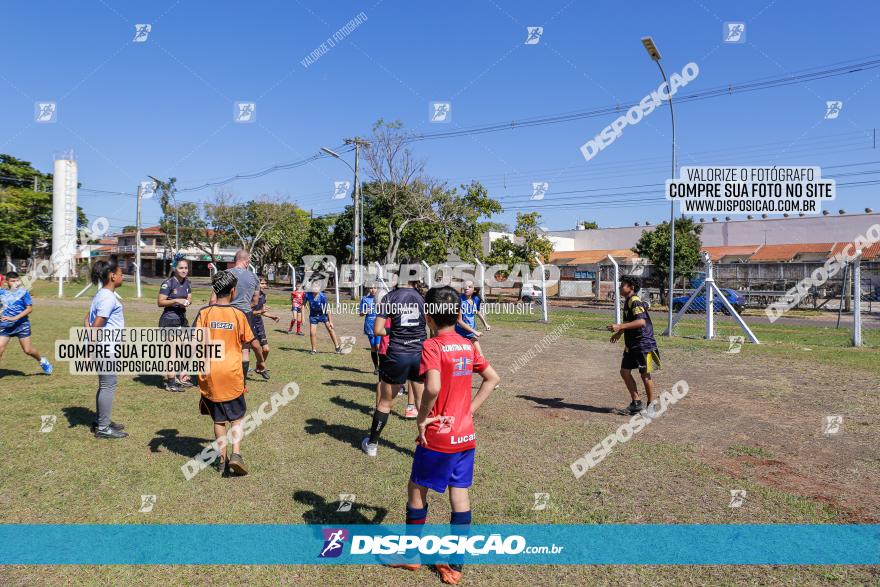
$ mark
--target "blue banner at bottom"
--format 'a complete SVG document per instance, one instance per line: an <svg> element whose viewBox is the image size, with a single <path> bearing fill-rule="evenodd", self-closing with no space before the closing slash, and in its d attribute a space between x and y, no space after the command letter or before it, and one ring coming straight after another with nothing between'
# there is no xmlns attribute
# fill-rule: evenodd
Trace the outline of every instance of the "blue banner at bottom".
<svg viewBox="0 0 880 587"><path fill-rule="evenodd" d="M400 525L51 525L0 524L0 564L137 564L141 565L166 564L392 564L404 562L434 563L440 561L482 564L746 565L880 565L880 525L475 525L468 527L441 525L410 526Z"/></svg>

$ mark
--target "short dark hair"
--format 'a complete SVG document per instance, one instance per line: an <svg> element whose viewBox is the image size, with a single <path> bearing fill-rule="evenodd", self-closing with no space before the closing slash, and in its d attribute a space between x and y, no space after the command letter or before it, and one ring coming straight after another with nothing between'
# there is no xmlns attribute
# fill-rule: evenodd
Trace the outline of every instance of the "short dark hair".
<svg viewBox="0 0 880 587"><path fill-rule="evenodd" d="M620 283L629 285L634 291L634 292L638 292L641 288L639 281L636 277L627 275L620 277Z"/></svg>
<svg viewBox="0 0 880 587"><path fill-rule="evenodd" d="M237 284L237 278L235 274L227 270L216 272L212 279L212 288L215 294L219 297L223 297L228 296L231 291Z"/></svg>
<svg viewBox="0 0 880 587"><path fill-rule="evenodd" d="M8 279L6 280L19 278L19 274L15 271L10 271L5 274L5 278Z"/></svg>
<svg viewBox="0 0 880 587"><path fill-rule="evenodd" d="M431 316L436 325L440 327L447 327L456 324L460 308L460 299L459 294L456 290L449 286L438 286L428 290L425 297L426 305L426 313Z"/></svg>
<svg viewBox="0 0 880 587"><path fill-rule="evenodd" d="M119 267L118 263L118 259L116 255L110 255L107 261L99 260L93 266L91 272L91 280L94 285L104 285L108 283L110 278L110 275L116 272Z"/></svg>

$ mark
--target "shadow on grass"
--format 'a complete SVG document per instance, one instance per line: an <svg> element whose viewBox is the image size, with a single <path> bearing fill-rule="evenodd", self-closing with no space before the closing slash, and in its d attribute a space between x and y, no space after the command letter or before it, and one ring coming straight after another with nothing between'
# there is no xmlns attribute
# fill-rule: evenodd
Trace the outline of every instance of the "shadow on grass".
<svg viewBox="0 0 880 587"><path fill-rule="evenodd" d="M335 379L331 379L323 383L323 385L330 386L334 386L357 387L375 391L376 386L376 382L365 382L346 380Z"/></svg>
<svg viewBox="0 0 880 587"><path fill-rule="evenodd" d="M338 500L329 502L322 496L308 490L300 490L293 494L293 500L312 508L301 515L306 524L379 524L384 520L388 513L387 509L356 502L346 502L346 507L350 504L350 511L339 511L342 502Z"/></svg>
<svg viewBox="0 0 880 587"><path fill-rule="evenodd" d="M600 407L584 404L567 403L561 398L546 398L524 395L518 395L517 397L536 403L545 408L568 409L596 413L617 413L617 409L610 407Z"/></svg>
<svg viewBox="0 0 880 587"><path fill-rule="evenodd" d="M330 402L343 408L361 412L363 414L371 417L374 409L373 406L369 406L364 404L340 397L341 396L330 398ZM411 418L407 418L402 414L396 411L392 410L391 414L402 420L412 420Z"/></svg>
<svg viewBox="0 0 880 587"><path fill-rule="evenodd" d="M0 369L0 377L11 376L27 376L27 374L19 370Z"/></svg>
<svg viewBox="0 0 880 587"><path fill-rule="evenodd" d="M63 407L62 412L67 420L69 429L78 426L91 426L96 420L96 413L91 409L79 406Z"/></svg>
<svg viewBox="0 0 880 587"><path fill-rule="evenodd" d="M350 426L339 424L330 424L322 419L312 418L306 421L305 431L311 435L325 434L341 442L349 444L360 452L361 449L361 442L368 433L363 429L357 428ZM384 439L380 438L379 442L380 446L389 448L409 457L414 457L414 451L400 446Z"/></svg>
<svg viewBox="0 0 880 587"><path fill-rule="evenodd" d="M366 374L371 372L360 369L351 367L343 366L338 366L326 364L320 366L324 369L349 372Z"/></svg>
<svg viewBox="0 0 880 587"><path fill-rule="evenodd" d="M165 380L164 376L160 375L147 375L141 374L134 377L134 381L147 386L155 387L160 388L164 388Z"/></svg>
<svg viewBox="0 0 880 587"><path fill-rule="evenodd" d="M157 436L150 440L149 445L151 452L159 452L162 447L171 452L184 456L188 458L192 458L199 454L212 439L192 437L190 436L180 436L178 429L161 429L156 432Z"/></svg>

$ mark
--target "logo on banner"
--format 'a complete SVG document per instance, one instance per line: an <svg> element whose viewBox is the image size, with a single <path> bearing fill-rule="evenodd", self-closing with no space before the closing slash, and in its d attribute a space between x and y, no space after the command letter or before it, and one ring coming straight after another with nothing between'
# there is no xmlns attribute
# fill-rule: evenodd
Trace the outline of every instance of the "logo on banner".
<svg viewBox="0 0 880 587"><path fill-rule="evenodd" d="M319 558L335 558L340 556L343 551L343 544L348 538L348 530L344 529L339 529L327 528L322 530L324 537L324 543Z"/></svg>

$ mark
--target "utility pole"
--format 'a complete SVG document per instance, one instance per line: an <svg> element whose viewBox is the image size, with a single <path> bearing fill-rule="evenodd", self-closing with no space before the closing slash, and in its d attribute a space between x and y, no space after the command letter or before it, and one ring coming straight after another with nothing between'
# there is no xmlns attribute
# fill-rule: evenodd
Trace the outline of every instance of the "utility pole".
<svg viewBox="0 0 880 587"><path fill-rule="evenodd" d="M142 298L141 285L141 211L142 189L141 184L138 184L137 194L136 221L136 241L135 245L136 259L135 265L136 277L136 294L137 298Z"/></svg>
<svg viewBox="0 0 880 587"><path fill-rule="evenodd" d="M359 157L361 147L369 147L370 143L359 137L349 138L344 140L344 144L353 144L355 148L354 179L355 186L353 195L354 201L354 230L353 259L356 266L355 277L357 284L357 298L363 297L363 242L364 222L363 201L359 176Z"/></svg>

